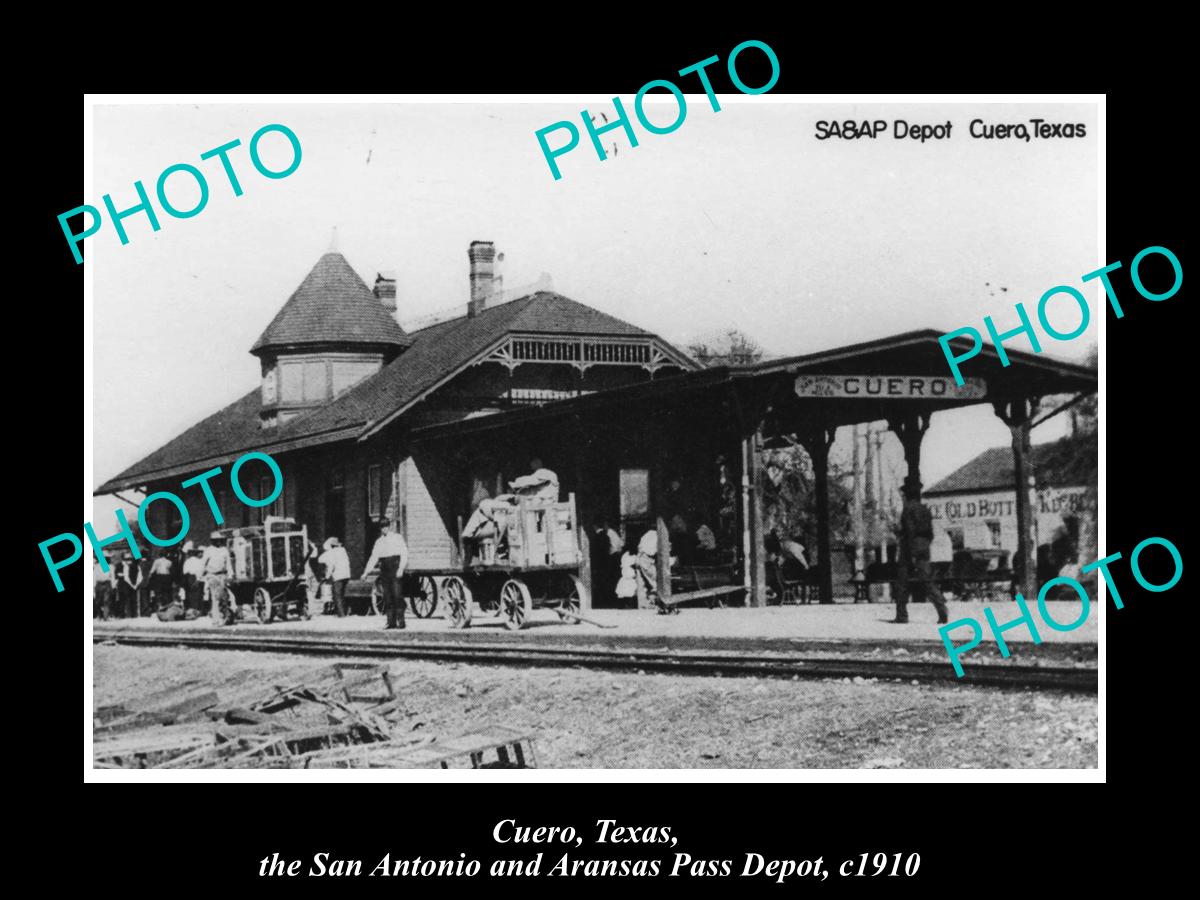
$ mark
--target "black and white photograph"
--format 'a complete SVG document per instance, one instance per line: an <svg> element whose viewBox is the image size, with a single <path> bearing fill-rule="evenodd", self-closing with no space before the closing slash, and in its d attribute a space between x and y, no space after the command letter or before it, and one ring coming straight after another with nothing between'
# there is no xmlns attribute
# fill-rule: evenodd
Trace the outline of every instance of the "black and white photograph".
<svg viewBox="0 0 1200 900"><path fill-rule="evenodd" d="M1062 780L1103 781L1098 697L1103 545L1102 332L1108 302L1096 271L1104 266L1102 97L1027 99L803 97L722 85L707 94L693 75L615 106L611 96L89 97L87 210L63 222L67 253L83 252L90 300L90 516L75 566L90 574L90 779L119 770L243 770L434 769L865 771L1054 770ZM1147 289L1166 291L1171 268L1161 255L1141 264ZM44 548L49 586L70 546Z"/></svg>

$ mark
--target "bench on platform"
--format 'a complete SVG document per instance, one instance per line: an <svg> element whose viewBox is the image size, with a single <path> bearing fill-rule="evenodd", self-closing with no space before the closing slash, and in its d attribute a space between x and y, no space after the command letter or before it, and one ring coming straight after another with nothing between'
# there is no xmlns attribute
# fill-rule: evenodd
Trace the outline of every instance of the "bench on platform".
<svg viewBox="0 0 1200 900"><path fill-rule="evenodd" d="M720 598L745 591L738 567L734 564L713 566L693 565L677 565L672 568L671 576L672 594L670 598L665 599L664 605L674 607L684 603L701 600L707 601L710 608L723 603Z"/></svg>
<svg viewBox="0 0 1200 900"><path fill-rule="evenodd" d="M800 579L790 580L784 578L781 582L783 588L780 598L781 605L806 605L820 600L820 586L816 576L812 575Z"/></svg>

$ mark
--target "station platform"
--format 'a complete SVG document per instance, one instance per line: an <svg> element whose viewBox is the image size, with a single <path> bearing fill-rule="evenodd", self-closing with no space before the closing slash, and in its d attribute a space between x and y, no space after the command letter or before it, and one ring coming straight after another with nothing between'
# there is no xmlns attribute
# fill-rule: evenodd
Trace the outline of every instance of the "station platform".
<svg viewBox="0 0 1200 900"><path fill-rule="evenodd" d="M247 623L217 628L208 618L166 623L150 617L93 622L95 638L131 631L146 632L245 634L249 637L291 635L308 638L410 642L534 642L552 645L692 649L846 655L875 654L912 654L929 659L945 657L945 649L937 630L935 610L928 604L910 604L908 624L892 624L892 604L842 603L758 608L684 608L676 615L660 615L654 610L592 610L587 616L610 627L563 623L552 610L535 610L522 631L508 631L501 619L477 613L467 629L455 630L439 615L423 620L408 614L406 630L383 630L380 616L315 616L310 620L277 621L270 624ZM1035 646L1027 627L1014 628L1003 634L1015 656L1055 661L1095 662L1097 654L1098 609L1094 608L1087 622L1071 632L1055 631L1041 624L1033 605L1042 643ZM985 630L985 640L971 655L998 656L984 617L985 606L1002 625L1017 618L1021 612L1013 601L950 603L950 619L975 618ZM1070 623L1080 614L1077 603L1052 602L1048 610L1059 622ZM965 625L950 636L964 643L972 633Z"/></svg>

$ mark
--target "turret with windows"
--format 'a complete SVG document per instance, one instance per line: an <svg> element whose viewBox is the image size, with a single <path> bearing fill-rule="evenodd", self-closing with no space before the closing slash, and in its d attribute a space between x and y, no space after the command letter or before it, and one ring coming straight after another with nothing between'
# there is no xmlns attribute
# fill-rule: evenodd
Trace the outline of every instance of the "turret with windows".
<svg viewBox="0 0 1200 900"><path fill-rule="evenodd" d="M260 359L262 368L261 424L264 429L283 424L310 409L324 405L395 358L411 341L395 320L396 291L394 278L384 273L378 275L374 289L368 287L339 252L330 249L319 260L250 350Z"/></svg>

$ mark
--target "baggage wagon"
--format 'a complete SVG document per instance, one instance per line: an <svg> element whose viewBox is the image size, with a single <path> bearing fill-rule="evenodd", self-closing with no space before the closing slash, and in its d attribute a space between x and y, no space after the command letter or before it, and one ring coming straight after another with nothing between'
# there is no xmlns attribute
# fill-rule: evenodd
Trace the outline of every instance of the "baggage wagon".
<svg viewBox="0 0 1200 900"><path fill-rule="evenodd" d="M552 501L520 496L505 516L505 527L500 535L478 539L459 538L458 563L444 566L419 566L406 573L405 595L419 600L431 613L440 601L451 628L468 628L475 613L501 618L508 630L524 629L534 609L552 609L565 621L578 624L576 616L587 603L586 588L581 577L582 555L574 493L565 501Z"/></svg>
<svg viewBox="0 0 1200 900"><path fill-rule="evenodd" d="M236 608L252 605L260 620L265 623L292 615L310 617L305 570L309 557L316 554L316 547L310 546L306 526L299 525L291 518L268 516L261 525L219 529L226 539L233 566L233 576L229 579L227 589Z"/></svg>

